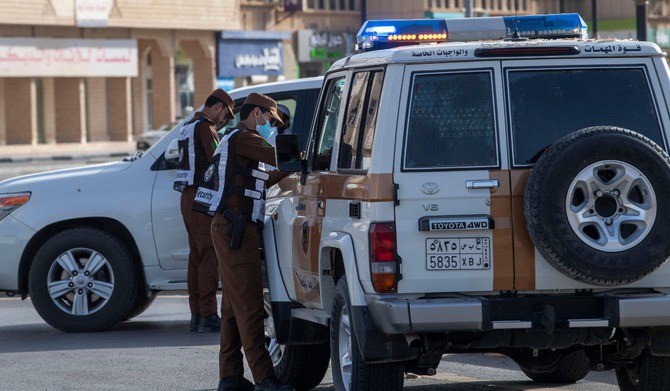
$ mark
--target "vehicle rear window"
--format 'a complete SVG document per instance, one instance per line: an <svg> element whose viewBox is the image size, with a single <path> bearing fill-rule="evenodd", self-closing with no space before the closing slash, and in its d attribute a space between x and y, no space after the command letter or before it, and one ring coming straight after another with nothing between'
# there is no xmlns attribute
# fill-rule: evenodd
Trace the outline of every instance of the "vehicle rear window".
<svg viewBox="0 0 670 391"><path fill-rule="evenodd" d="M414 77L406 131L404 169L433 169L493 166L497 165L496 138L492 89L492 76L490 71L435 74L419 74Z"/></svg>
<svg viewBox="0 0 670 391"><path fill-rule="evenodd" d="M584 69L562 69L549 70L511 70L507 73L514 165L529 165L534 163L546 148L562 136L586 127L597 126L617 126L641 133L660 145L664 146L657 114L644 68Z"/></svg>

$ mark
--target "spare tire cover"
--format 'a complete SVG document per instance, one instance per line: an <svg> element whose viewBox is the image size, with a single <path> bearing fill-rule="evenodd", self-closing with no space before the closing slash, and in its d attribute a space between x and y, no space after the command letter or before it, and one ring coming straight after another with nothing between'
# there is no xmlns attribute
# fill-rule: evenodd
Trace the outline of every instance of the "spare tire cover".
<svg viewBox="0 0 670 391"><path fill-rule="evenodd" d="M670 157L654 142L638 133L617 127L590 127L570 134L558 140L541 156L531 172L524 194L524 213L528 231L536 248L549 263L572 279L589 284L607 286L631 283L647 275L664 263L670 255L670 239L667 234L667 225L670 221L670 203L663 198L670 194Z"/></svg>

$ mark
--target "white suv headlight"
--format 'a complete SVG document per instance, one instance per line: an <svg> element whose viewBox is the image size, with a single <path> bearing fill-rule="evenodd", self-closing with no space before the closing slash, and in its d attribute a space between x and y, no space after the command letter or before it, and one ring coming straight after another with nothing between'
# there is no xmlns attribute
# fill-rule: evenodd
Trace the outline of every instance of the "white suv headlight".
<svg viewBox="0 0 670 391"><path fill-rule="evenodd" d="M31 193L29 192L25 192L21 193L16 193L0 194L0 220L1 220L15 209L24 204L30 199Z"/></svg>

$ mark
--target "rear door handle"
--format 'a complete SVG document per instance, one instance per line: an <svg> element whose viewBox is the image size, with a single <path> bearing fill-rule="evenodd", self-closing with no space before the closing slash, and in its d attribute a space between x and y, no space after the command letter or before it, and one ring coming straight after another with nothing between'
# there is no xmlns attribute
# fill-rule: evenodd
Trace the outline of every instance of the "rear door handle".
<svg viewBox="0 0 670 391"><path fill-rule="evenodd" d="M486 189L495 188L499 187L499 180L495 179L487 179L485 180L466 180L466 188L469 189Z"/></svg>

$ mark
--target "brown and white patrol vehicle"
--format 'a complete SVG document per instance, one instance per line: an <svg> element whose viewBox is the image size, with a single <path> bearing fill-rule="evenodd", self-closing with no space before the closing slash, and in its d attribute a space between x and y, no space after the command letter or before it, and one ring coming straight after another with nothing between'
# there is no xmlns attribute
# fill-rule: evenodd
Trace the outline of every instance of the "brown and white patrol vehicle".
<svg viewBox="0 0 670 391"><path fill-rule="evenodd" d="M334 63L324 80L302 168L268 192L264 230L264 248L269 284L267 329L270 348L279 377L304 391L319 384L330 362L336 390L401 390L405 372L433 375L444 353L498 352L511 357L529 378L539 382L567 383L579 381L591 370L614 370L622 390L670 390L670 237L670 167L668 154L670 75L664 54L650 42L586 39L586 25L577 14L472 19L368 21L358 33L359 53ZM279 159L284 161L284 146L292 141L277 139Z"/></svg>

